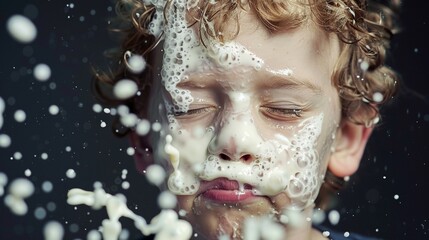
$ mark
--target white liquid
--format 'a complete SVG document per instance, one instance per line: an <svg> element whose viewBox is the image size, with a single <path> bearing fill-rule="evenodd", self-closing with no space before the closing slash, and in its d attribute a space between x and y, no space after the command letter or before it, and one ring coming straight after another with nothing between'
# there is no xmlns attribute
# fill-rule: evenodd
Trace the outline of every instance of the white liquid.
<svg viewBox="0 0 429 240"><path fill-rule="evenodd" d="M46 64L42 63L35 66L33 72L34 77L39 81L43 82L48 80L50 78L51 74L51 70L49 66Z"/></svg>
<svg viewBox="0 0 429 240"><path fill-rule="evenodd" d="M37 33L37 30L34 24L27 17L20 15L13 15L8 19L7 24L7 29L10 35L16 40L22 43L29 43L33 41L36 37Z"/></svg>
<svg viewBox="0 0 429 240"><path fill-rule="evenodd" d="M93 192L87 191L80 189L71 189L68 193L68 197L67 202L71 205L77 205L84 204L90 206L94 209L99 209L102 207L106 207L108 219L103 220L101 231L103 239L110 239L114 240L118 239L122 229L119 219L122 217L126 217L131 219L134 221L135 225L142 233L144 235L156 234L155 239L162 240L176 239L181 240L190 239L192 232L192 227L188 222L178 219L177 213L172 210L162 210L148 225L143 218L137 215L128 208L126 204L126 198L122 195L117 195L113 196L107 193L97 184Z"/></svg>
<svg viewBox="0 0 429 240"><path fill-rule="evenodd" d="M3 119L3 113L5 109L5 104L4 100L0 97L0 131L3 125L4 120Z"/></svg>
<svg viewBox="0 0 429 240"><path fill-rule="evenodd" d="M26 113L22 110L17 110L16 112L15 110L14 117L17 122L24 122L26 119Z"/></svg>
<svg viewBox="0 0 429 240"><path fill-rule="evenodd" d="M113 89L113 92L116 97L120 99L126 99L131 97L135 95L138 89L138 87L136 83L134 81L126 79L123 79L116 83Z"/></svg>
<svg viewBox="0 0 429 240"><path fill-rule="evenodd" d="M13 180L9 186L8 194L5 198L4 201L6 206L15 214L21 216L26 214L28 210L28 207L24 200L24 199L29 197L30 196L34 193L34 186L31 181L28 180L24 178L19 178L14 180Z"/></svg>
<svg viewBox="0 0 429 240"><path fill-rule="evenodd" d="M51 105L49 108L49 113L52 115L57 115L59 112L59 107L56 105Z"/></svg>

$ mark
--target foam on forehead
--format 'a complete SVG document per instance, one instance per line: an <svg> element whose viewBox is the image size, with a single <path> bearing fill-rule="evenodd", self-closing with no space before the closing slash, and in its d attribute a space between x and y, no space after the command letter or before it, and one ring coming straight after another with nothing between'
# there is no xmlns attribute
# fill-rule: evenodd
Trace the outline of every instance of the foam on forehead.
<svg viewBox="0 0 429 240"><path fill-rule="evenodd" d="M164 42L163 63L161 74L162 79L162 83L171 96L173 100L175 111L185 112L189 109L189 104L193 102L193 98L190 91L178 88L177 85L189 72L202 71L209 66L226 70L239 65L252 67L259 70L264 62L243 46L234 42L220 43L213 39L204 39L205 45L201 42L200 38L193 29L189 27L192 24L187 21L186 17L187 11L196 6L198 1L173 0L170 7L166 10L167 16L164 16L164 6L166 1L153 0L144 2L155 5L156 12L149 26L149 32L158 37L163 33ZM164 17L167 19L167 23L164 22Z"/></svg>

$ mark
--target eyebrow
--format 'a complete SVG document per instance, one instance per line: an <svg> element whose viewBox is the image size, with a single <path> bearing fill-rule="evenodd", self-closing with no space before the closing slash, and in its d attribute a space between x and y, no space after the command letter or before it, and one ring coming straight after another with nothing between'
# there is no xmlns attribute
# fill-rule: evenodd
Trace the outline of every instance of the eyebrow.
<svg viewBox="0 0 429 240"><path fill-rule="evenodd" d="M198 76L189 76L188 79L184 80L181 80L177 85L177 87L182 88L189 89L193 89L204 88L210 86L218 85L217 81L214 81L212 80L216 78L213 76L206 76L202 77L197 75Z"/></svg>
<svg viewBox="0 0 429 240"><path fill-rule="evenodd" d="M316 94L320 94L323 92L322 87L309 81L298 79L292 76L281 76L275 75L271 77L270 77L266 80L261 82L258 87L267 89L288 88L306 88L310 90Z"/></svg>

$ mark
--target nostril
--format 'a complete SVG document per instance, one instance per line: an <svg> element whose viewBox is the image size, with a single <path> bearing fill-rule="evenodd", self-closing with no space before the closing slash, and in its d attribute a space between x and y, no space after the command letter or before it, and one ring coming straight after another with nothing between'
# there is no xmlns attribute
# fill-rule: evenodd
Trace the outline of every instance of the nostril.
<svg viewBox="0 0 429 240"><path fill-rule="evenodd" d="M221 159L226 160L231 160L231 158L227 155L223 153L222 152L219 156Z"/></svg>
<svg viewBox="0 0 429 240"><path fill-rule="evenodd" d="M247 161L251 160L252 156L250 154L246 154L242 156L241 159L245 161Z"/></svg>

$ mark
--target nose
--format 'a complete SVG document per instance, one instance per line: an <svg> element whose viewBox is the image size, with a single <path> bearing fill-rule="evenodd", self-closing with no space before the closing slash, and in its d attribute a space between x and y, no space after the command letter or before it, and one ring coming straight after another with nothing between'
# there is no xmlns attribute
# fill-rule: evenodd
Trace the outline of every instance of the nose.
<svg viewBox="0 0 429 240"><path fill-rule="evenodd" d="M248 163L252 162L257 158L259 146L262 144L262 138L260 137L251 117L246 114L248 116L239 116L231 117L226 121L224 122L210 142L208 149L210 154L217 156L222 160L235 161L240 161Z"/></svg>

